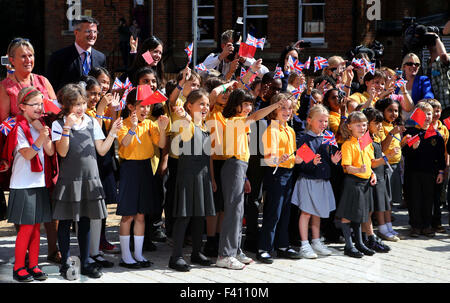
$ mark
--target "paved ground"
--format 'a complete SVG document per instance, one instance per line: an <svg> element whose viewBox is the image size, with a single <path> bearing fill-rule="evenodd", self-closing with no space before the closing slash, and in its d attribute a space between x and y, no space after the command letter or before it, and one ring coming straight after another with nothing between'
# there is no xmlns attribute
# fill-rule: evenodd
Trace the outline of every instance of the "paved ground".
<svg viewBox="0 0 450 303"><path fill-rule="evenodd" d="M394 224L402 236L402 240L396 243L388 242L393 250L387 254L378 254L360 259L354 259L343 255L343 244L330 245L334 252L332 256L311 260L302 259L298 261L278 259L271 265L261 264L257 262L248 266L243 271L234 271L214 267L202 267L196 266L188 273L182 273L171 270L167 266L171 248L167 243L157 243L157 251L144 253L145 257L155 263L151 268L138 270L126 270L117 265L113 268L103 270L104 274L100 279L91 279L81 275L81 280L70 282L62 278L58 272L58 266L46 261L46 234L42 232L40 264L49 275L49 279L44 282L31 282L35 283L153 283L157 282L170 283L212 283L216 282L225 283L262 283L343 282L359 283L364 282L381 282L390 283L407 282L411 283L422 282L450 282L450 241L448 224L443 225L447 228L447 233L438 235L431 239L421 236L415 239L408 237L407 214L406 210L399 210L394 212L396 219ZM12 258L14 254L14 229L4 221L0 227L0 282L12 283ZM109 207L110 216L108 219L107 238L117 240L112 242L118 245L118 218L113 215L115 208ZM106 258L118 264L121 255L107 254ZM72 237L72 254L77 253L76 238ZM444 211L443 222L448 223L448 212ZM186 260L189 260L190 247L185 248ZM254 253L248 255L255 258Z"/></svg>

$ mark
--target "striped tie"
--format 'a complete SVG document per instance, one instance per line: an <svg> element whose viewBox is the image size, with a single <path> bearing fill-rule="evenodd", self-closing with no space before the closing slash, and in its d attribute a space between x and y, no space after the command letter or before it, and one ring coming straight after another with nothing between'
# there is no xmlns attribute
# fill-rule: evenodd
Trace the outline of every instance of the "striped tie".
<svg viewBox="0 0 450 303"><path fill-rule="evenodd" d="M83 63L83 75L88 75L89 72L91 68L90 63L89 56L89 52L87 51L85 51L84 54L85 55Z"/></svg>

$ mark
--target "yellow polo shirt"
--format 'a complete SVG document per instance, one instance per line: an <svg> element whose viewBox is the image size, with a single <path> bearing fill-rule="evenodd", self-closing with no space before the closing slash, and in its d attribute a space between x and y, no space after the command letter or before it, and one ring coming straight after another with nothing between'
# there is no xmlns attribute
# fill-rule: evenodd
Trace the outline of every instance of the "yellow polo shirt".
<svg viewBox="0 0 450 303"><path fill-rule="evenodd" d="M152 158L155 154L154 148L153 144L157 146L160 139L160 131L158 125L154 122L148 119L144 119L143 121L139 122L134 135L130 144L126 147L121 144L119 146L119 156L124 159L129 160L143 160ZM131 121L130 117L123 121L123 125L118 134L118 138L120 144L131 128ZM137 136L142 143L137 142L136 136Z"/></svg>
<svg viewBox="0 0 450 303"><path fill-rule="evenodd" d="M352 100L359 103L359 104L363 104L363 103L367 102L367 101L370 96L368 92L366 90L363 94L359 93L360 92L355 93L348 97ZM376 97L372 100L372 104L371 105L373 106L379 98L377 97Z"/></svg>
<svg viewBox="0 0 450 303"><path fill-rule="evenodd" d="M210 132L211 140L211 155L214 160L226 160L225 152L223 142L223 138L226 122L226 121L222 114L222 111L224 107L216 103L206 119L206 124Z"/></svg>
<svg viewBox="0 0 450 303"><path fill-rule="evenodd" d="M330 130L334 133L336 140L338 144L342 144L344 141L341 137L341 136L339 132L339 126L341 122L341 117L340 113L334 112L335 111L330 111L329 114L328 125Z"/></svg>
<svg viewBox="0 0 450 303"><path fill-rule="evenodd" d="M401 139L401 135L400 134L396 134L395 136L396 138L392 137L392 139L387 151L390 151L397 147L400 149L400 151L391 158L389 160L389 164L396 164L400 162L401 161L401 148L400 141L395 138ZM384 121L382 122L383 126L383 129L385 138L388 136L390 136L389 133L394 127L394 125L388 122Z"/></svg>
<svg viewBox="0 0 450 303"><path fill-rule="evenodd" d="M264 132L262 137L264 149L264 155L265 161L269 166L274 167L277 165L273 163L272 157L274 156L278 158L285 154L289 154L290 156L288 160L284 162L279 164L279 167L288 168L293 168L295 164L295 153L296 148L295 131L289 126L285 124L283 125L274 120L272 120L270 124Z"/></svg>
<svg viewBox="0 0 450 303"><path fill-rule="evenodd" d="M226 122L223 133L224 157L227 159L234 157L244 162L248 162L250 156L249 149L248 135L251 131L250 130L250 126L246 126L245 123L246 117L232 117L225 120Z"/></svg>
<svg viewBox="0 0 450 303"><path fill-rule="evenodd" d="M363 179L369 179L372 173L371 164L372 159L374 159L374 152L373 145L369 144L362 152L358 140L358 139L352 136L350 139L345 141L341 147L342 157L341 163L344 168L344 172L347 173L345 166L361 167L363 164L366 165L366 171L363 173L359 173L353 175Z"/></svg>

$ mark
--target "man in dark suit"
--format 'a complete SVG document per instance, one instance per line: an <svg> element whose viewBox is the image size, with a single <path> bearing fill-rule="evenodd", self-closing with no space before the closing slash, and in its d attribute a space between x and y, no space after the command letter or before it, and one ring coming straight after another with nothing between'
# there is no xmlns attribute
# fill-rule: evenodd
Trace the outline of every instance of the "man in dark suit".
<svg viewBox="0 0 450 303"><path fill-rule="evenodd" d="M88 74L93 67L106 67L106 56L101 52L94 49L93 47L96 41L98 32L96 27L100 24L93 18L87 17L80 20L75 20L74 29L75 43L57 51L52 54L49 61L47 71L47 77L54 88L57 91L66 84L78 82L81 76Z"/></svg>

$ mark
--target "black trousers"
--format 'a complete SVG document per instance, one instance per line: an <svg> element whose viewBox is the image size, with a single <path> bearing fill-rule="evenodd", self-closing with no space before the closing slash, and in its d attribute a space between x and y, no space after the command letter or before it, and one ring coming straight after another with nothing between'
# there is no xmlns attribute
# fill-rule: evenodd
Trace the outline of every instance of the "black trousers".
<svg viewBox="0 0 450 303"><path fill-rule="evenodd" d="M435 192L433 204L432 222L432 226L435 227L441 225L441 193L443 189L443 185L442 183L440 184L435 184Z"/></svg>
<svg viewBox="0 0 450 303"><path fill-rule="evenodd" d="M407 180L408 200L408 204L409 222L411 227L419 229L431 228L433 207L435 198L436 184L436 174L420 172L410 172L404 172Z"/></svg>

